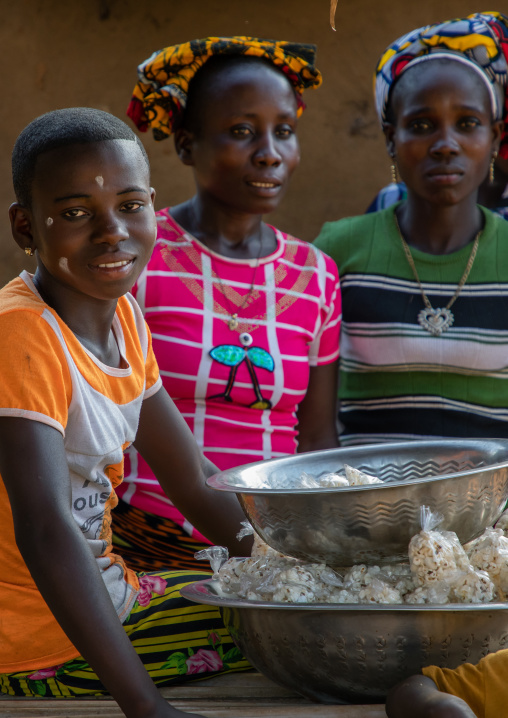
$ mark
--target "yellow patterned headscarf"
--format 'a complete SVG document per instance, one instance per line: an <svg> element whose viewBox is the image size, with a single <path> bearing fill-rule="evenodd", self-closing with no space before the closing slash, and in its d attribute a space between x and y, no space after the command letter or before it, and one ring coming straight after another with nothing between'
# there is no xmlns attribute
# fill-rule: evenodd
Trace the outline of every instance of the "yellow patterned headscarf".
<svg viewBox="0 0 508 718"><path fill-rule="evenodd" d="M314 66L316 47L311 45L238 36L234 37L211 37L171 46L156 52L138 66L138 82L134 89L127 113L141 131L152 129L155 140L161 140L171 135L185 108L189 84L196 73L210 57L217 55L244 55L266 59L271 62L282 71L293 86L297 97L299 117L305 106L301 98L304 89L318 87L322 81L322 76Z"/></svg>
<svg viewBox="0 0 508 718"><path fill-rule="evenodd" d="M416 29L399 38L386 49L378 63L375 75L376 110L381 121L385 121L392 87L399 76L409 68L420 62L444 56L470 65L482 78L489 91L494 119L502 119L506 121L508 117L508 17L500 12L476 13L465 17ZM505 125L499 153L501 157L508 158L508 125Z"/></svg>

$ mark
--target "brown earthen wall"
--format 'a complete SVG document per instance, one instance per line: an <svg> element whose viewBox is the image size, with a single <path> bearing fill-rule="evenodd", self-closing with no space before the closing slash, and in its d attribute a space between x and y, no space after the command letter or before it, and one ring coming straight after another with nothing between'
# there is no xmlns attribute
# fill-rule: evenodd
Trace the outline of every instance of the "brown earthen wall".
<svg viewBox="0 0 508 718"><path fill-rule="evenodd" d="M7 209L13 198L10 175L10 155L16 136L33 117L53 109L71 106L96 106L123 118L136 78L136 66L154 50L197 37L240 34L316 43L318 47L318 65L325 79L321 89L306 93L308 108L299 125L302 159L280 211L270 217L270 222L307 240L313 239L324 221L363 212L378 189L389 181L389 163L373 108L372 93L372 72L377 58L388 43L413 27L488 9L468 0L339 0L336 19L337 33L329 29L327 0L127 0L0 0L0 100L0 287L24 267L33 268L33 260L27 259L11 239ZM177 161L171 139L157 144L150 134L142 136L152 163L153 183L157 190L157 208L189 198L194 188L191 172Z"/></svg>

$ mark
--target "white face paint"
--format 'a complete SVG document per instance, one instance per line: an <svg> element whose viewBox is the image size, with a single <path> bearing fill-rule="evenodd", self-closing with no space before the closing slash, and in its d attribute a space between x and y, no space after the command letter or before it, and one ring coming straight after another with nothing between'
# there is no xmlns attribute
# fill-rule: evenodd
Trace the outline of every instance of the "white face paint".
<svg viewBox="0 0 508 718"><path fill-rule="evenodd" d="M59 265L62 270L68 272L68 259L65 257L63 257L59 259Z"/></svg>
<svg viewBox="0 0 508 718"><path fill-rule="evenodd" d="M97 176L96 175L95 180L100 187L102 188L104 184L104 180L102 176Z"/></svg>
<svg viewBox="0 0 508 718"><path fill-rule="evenodd" d="M49 228L53 223L54 222L53 218L49 217L46 220L46 224Z"/></svg>

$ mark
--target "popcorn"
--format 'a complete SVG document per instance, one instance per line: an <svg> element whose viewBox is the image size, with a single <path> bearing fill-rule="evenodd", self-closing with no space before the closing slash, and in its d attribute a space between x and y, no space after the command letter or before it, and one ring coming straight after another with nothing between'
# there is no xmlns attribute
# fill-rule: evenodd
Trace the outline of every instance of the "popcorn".
<svg viewBox="0 0 508 718"><path fill-rule="evenodd" d="M253 546L251 552L251 557L260 557L285 558L285 555L277 551L270 546L255 532Z"/></svg>
<svg viewBox="0 0 508 718"><path fill-rule="evenodd" d="M403 602L402 594L396 589L388 584L388 583L378 578L373 578L365 587L360 590L358 595L360 604L361 603L394 604L399 604Z"/></svg>
<svg viewBox="0 0 508 718"><path fill-rule="evenodd" d="M452 532L443 532L432 530L442 518L431 513L428 507L422 507L422 531L411 539L409 546L409 560L415 586L425 586L431 583L438 582L450 585L454 583L460 571L468 570L469 560L456 535Z"/></svg>
<svg viewBox="0 0 508 718"><path fill-rule="evenodd" d="M350 466L346 464L344 466L345 474L350 486L360 485L375 484L379 484L384 483L378 478L370 475Z"/></svg>
<svg viewBox="0 0 508 718"><path fill-rule="evenodd" d="M480 537L468 545L468 555L472 566L476 569L487 572L490 578L494 583L496 587L498 596L501 600L505 600L505 596L508 592L508 539L501 528L490 529L489 527Z"/></svg>
<svg viewBox="0 0 508 718"><path fill-rule="evenodd" d="M443 583L438 583L430 585L419 586L411 593L404 595L404 602L408 604L445 604L449 602L449 597L450 587Z"/></svg>
<svg viewBox="0 0 508 718"><path fill-rule="evenodd" d="M490 602L496 599L505 600L508 593L508 538L501 527L487 529L482 536L468 544L465 551L454 532L436 530L442 517L432 513L428 507L421 507L422 530L411 539L409 546L409 563L380 566L360 564L344 569L344 576L325 564L307 563L276 552L259 537L248 523L244 522L244 535L254 533L253 555L246 559L227 559L227 548L211 547L199 553L196 557L209 558L219 582L218 591L250 600L294 603L369 604L443 604L454 602L473 604ZM338 474L323 475L326 480L334 481Z"/></svg>
<svg viewBox="0 0 508 718"><path fill-rule="evenodd" d="M344 589L336 589L328 594L327 600L323 601L327 603L348 604L354 604L359 603L359 593L352 590Z"/></svg>
<svg viewBox="0 0 508 718"><path fill-rule="evenodd" d="M315 601L315 595L309 587L295 584L296 585L282 585L275 591L272 597L272 601L279 601L295 603L309 603Z"/></svg>
<svg viewBox="0 0 508 718"><path fill-rule="evenodd" d="M299 477L278 473L263 480L259 487L268 489L281 490L293 489L338 488L350 486L384 483L379 479L348 465L344 465L345 476L337 472L329 472L321 474L318 478L304 471Z"/></svg>
<svg viewBox="0 0 508 718"><path fill-rule="evenodd" d="M451 589L451 599L461 603L487 603L493 600L496 587L486 571L474 570L471 566L468 571L462 573Z"/></svg>
<svg viewBox="0 0 508 718"><path fill-rule="evenodd" d="M495 525L495 528L503 530L505 537L508 533L508 510L506 510L500 517Z"/></svg>
<svg viewBox="0 0 508 718"><path fill-rule="evenodd" d="M349 486L349 482L347 478L341 474L333 473L329 473L320 475L317 480L319 484L319 486L324 488Z"/></svg>

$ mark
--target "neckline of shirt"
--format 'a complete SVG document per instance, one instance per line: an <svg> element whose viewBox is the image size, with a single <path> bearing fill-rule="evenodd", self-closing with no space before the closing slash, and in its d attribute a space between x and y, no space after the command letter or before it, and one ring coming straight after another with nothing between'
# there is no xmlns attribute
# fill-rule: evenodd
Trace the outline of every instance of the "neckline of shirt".
<svg viewBox="0 0 508 718"><path fill-rule="evenodd" d="M57 319L59 323L65 326L84 352L94 363L99 368L105 373L111 376L122 377L131 376L132 369L126 356L126 346L125 339L122 327L116 311L112 323L112 329L119 351L122 360L126 366L122 368L110 366L104 363L89 350L72 331L56 312L46 303L38 291L33 281L33 275L26 270L22 270L20 277L28 288L52 315Z"/></svg>
<svg viewBox="0 0 508 718"><path fill-rule="evenodd" d="M424 251L412 246L410 248L412 256L420 263L425 263L433 265L439 264L440 265L452 264L470 255L472 244L474 240L454 252L443 254L434 254ZM493 213L479 205L480 210L483 212L485 219L485 224L480 236L479 247L479 251L489 241L493 233L494 217ZM402 248L400 237L397 228L395 220L395 209L400 203L385 209L387 222L388 234L393 242Z"/></svg>
<svg viewBox="0 0 508 718"><path fill-rule="evenodd" d="M222 261L228 263L253 267L272 262L279 258L283 254L284 248L283 236L280 230L269 224L266 225L274 232L277 244L277 248L269 255L260 258L240 259L230 258L212 250L184 228L174 219L170 213L170 207L158 212L158 214L164 213L167 219L176 231L177 230L183 238L190 242L198 245L201 251L209 255L218 261ZM161 236L159 239L164 240Z"/></svg>

